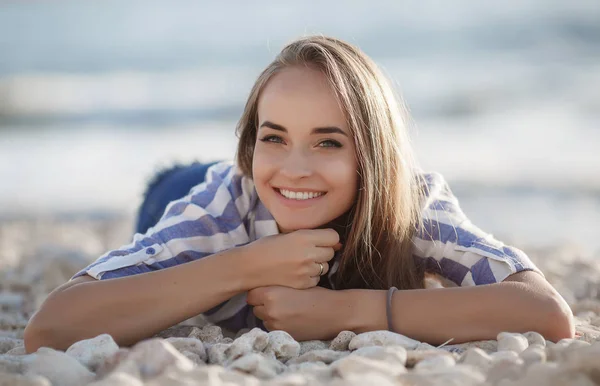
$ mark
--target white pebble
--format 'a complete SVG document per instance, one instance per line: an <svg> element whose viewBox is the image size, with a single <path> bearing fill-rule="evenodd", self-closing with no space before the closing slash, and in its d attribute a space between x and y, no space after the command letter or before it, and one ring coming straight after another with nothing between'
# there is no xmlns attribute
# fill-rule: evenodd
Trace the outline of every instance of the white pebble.
<svg viewBox="0 0 600 386"><path fill-rule="evenodd" d="M523 360L525 365L528 366L533 363L544 362L546 361L546 352L544 348L536 345L529 347L521 353L520 352L519 357Z"/></svg>
<svg viewBox="0 0 600 386"><path fill-rule="evenodd" d="M497 335L498 345L498 351L513 351L518 354L523 351L527 348L529 344L527 338L521 334L515 333L502 332Z"/></svg>
<svg viewBox="0 0 600 386"><path fill-rule="evenodd" d="M351 355L334 362L331 366L334 371L342 378L347 379L353 375L360 374L374 373L390 377L396 377L401 374L406 372L406 369L402 366L395 366L388 363L368 358L355 355Z"/></svg>
<svg viewBox="0 0 600 386"><path fill-rule="evenodd" d="M483 371L483 372L487 372L491 366L493 358L483 350L477 347L473 347L464 352L460 358L459 363L461 363L473 366Z"/></svg>
<svg viewBox="0 0 600 386"><path fill-rule="evenodd" d="M40 347L37 352L24 357L24 375L38 375L47 378L53 385L70 386L77 386L86 384L90 382L94 379L94 374L78 361L74 358L62 352L45 347Z"/></svg>
<svg viewBox="0 0 600 386"><path fill-rule="evenodd" d="M382 361L390 364L396 366L405 366L407 359L407 352L405 348L401 346L369 346L360 348L352 352L351 355L362 356L370 359Z"/></svg>
<svg viewBox="0 0 600 386"><path fill-rule="evenodd" d="M418 346L420 342L400 334L384 330L367 332L358 335L351 340L349 344L349 349L352 351L362 347L375 346L402 346L408 349L414 349Z"/></svg>
<svg viewBox="0 0 600 386"><path fill-rule="evenodd" d="M523 336L527 339L529 346L534 345L538 345L544 347L546 346L546 341L544 337L539 333L534 331L530 331L523 334Z"/></svg>
<svg viewBox="0 0 600 386"><path fill-rule="evenodd" d="M286 364L296 364L306 362L321 362L329 364L335 361L348 355L350 352L342 352L326 349L324 350L316 350L310 351L288 361Z"/></svg>
<svg viewBox="0 0 600 386"><path fill-rule="evenodd" d="M268 342L267 346L264 350L265 354L270 355L283 362L287 361L292 358L298 357L300 353L300 345L289 333L279 330L268 332Z"/></svg>
<svg viewBox="0 0 600 386"><path fill-rule="evenodd" d="M207 354L204 345L201 340L193 338L186 338L172 337L165 340L173 345L178 351L189 359L196 364L204 364L207 359Z"/></svg>
<svg viewBox="0 0 600 386"><path fill-rule="evenodd" d="M255 328L236 339L226 350L225 354L228 360L232 361L246 354L254 352L262 352L267 346L269 341L269 337L267 333L259 328Z"/></svg>
<svg viewBox="0 0 600 386"><path fill-rule="evenodd" d="M285 366L275 359L266 358L262 353L249 353L233 361L228 367L229 369L236 370L255 376L262 379L270 379L274 377L285 370Z"/></svg>
<svg viewBox="0 0 600 386"><path fill-rule="evenodd" d="M107 360L112 355L119 350L119 347L113 339L111 335L107 334L102 334L93 338L79 341L73 344L66 350L66 354L78 360L82 364L92 371L95 372L99 366Z"/></svg>
<svg viewBox="0 0 600 386"><path fill-rule="evenodd" d="M454 366L456 363L455 359L451 356L447 355L440 355L438 356L434 356L421 361L416 364L414 368L416 371L425 372L434 371L438 371L442 369Z"/></svg>

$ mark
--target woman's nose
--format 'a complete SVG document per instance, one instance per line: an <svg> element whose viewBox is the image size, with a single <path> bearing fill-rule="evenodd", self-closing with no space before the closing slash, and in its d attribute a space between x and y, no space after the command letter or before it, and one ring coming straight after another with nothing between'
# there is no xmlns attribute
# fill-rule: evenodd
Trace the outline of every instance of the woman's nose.
<svg viewBox="0 0 600 386"><path fill-rule="evenodd" d="M312 162L309 157L308 157L300 151L295 151L288 154L281 166L280 173L287 177L291 179L295 179L310 176L313 172Z"/></svg>

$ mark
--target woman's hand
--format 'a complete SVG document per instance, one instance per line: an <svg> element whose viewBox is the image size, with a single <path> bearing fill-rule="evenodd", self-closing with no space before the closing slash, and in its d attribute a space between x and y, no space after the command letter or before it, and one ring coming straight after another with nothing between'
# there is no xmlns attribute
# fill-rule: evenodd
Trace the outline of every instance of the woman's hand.
<svg viewBox="0 0 600 386"><path fill-rule="evenodd" d="M287 287L272 286L256 288L248 292L247 303L254 306L254 314L261 319L268 330L283 330L299 341L318 339L325 340L334 338L341 330L346 329L342 322L346 319L344 315L345 306L342 291L335 291L319 287L303 290L294 289Z"/></svg>
<svg viewBox="0 0 600 386"><path fill-rule="evenodd" d="M299 230L286 234L275 235L262 238L240 248L246 248L250 250L249 254L252 258L247 260L250 275L248 289L277 285L299 289L307 289L317 285L320 278L319 274L321 269L320 262L323 266L322 276L329 271L328 261L332 259L336 250L341 248L338 233L332 229L316 229L314 230Z"/></svg>

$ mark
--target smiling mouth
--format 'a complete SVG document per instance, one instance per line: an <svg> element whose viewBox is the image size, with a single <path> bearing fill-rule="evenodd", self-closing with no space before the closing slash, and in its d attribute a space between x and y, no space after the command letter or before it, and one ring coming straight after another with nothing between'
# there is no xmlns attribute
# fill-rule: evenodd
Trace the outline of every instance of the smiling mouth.
<svg viewBox="0 0 600 386"><path fill-rule="evenodd" d="M274 188L276 192L287 199L300 201L313 199L318 198L326 194L326 192L295 192L288 190L284 189Z"/></svg>

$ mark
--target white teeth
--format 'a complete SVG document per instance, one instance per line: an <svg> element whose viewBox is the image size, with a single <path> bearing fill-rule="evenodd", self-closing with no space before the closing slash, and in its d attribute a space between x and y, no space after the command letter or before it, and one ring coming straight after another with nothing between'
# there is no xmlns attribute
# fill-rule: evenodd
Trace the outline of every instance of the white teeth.
<svg viewBox="0 0 600 386"><path fill-rule="evenodd" d="M295 192L287 190L281 189L280 188L280 193L288 199L303 200L314 198L320 196L324 194L324 192L320 192L316 193L314 192Z"/></svg>

